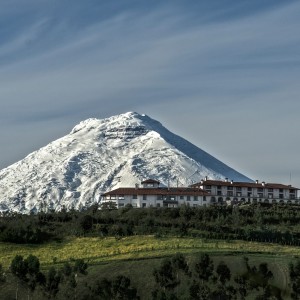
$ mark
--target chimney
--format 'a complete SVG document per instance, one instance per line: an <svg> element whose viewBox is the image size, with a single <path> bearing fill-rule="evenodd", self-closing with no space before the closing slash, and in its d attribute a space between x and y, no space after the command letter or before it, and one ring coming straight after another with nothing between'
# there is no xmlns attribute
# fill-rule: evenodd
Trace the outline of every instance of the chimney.
<svg viewBox="0 0 300 300"><path fill-rule="evenodd" d="M208 176L205 176L205 181L209 180L208 179Z"/></svg>
<svg viewBox="0 0 300 300"><path fill-rule="evenodd" d="M138 190L139 186L136 182L135 187L136 190L137 188Z"/></svg>
<svg viewBox="0 0 300 300"><path fill-rule="evenodd" d="M228 178L225 178L225 182L228 182Z"/></svg>
<svg viewBox="0 0 300 300"><path fill-rule="evenodd" d="M262 185L263 186L265 186L265 182L263 180Z"/></svg>
<svg viewBox="0 0 300 300"><path fill-rule="evenodd" d="M233 184L233 180L231 180L231 184Z"/></svg>
<svg viewBox="0 0 300 300"><path fill-rule="evenodd" d="M256 180L256 184L258 184L258 182L260 181Z"/></svg>

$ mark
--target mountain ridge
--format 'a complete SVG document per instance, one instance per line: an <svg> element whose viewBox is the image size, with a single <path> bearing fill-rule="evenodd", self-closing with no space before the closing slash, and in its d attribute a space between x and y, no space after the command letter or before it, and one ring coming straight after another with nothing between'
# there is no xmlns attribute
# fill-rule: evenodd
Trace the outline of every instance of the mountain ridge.
<svg viewBox="0 0 300 300"><path fill-rule="evenodd" d="M213 179L223 179L227 177L236 181L253 181L231 168L183 138L171 132L159 122L145 115L133 112L122 114L103 119L92 118L82 121L73 128L70 133L29 154L23 159L0 171L0 211L10 210L25 213L51 209L59 210L63 207L80 209L95 202L99 202L101 194L107 191L120 186L132 186L144 179L151 178L157 179L166 185L189 185L194 180L200 180L206 176Z"/></svg>

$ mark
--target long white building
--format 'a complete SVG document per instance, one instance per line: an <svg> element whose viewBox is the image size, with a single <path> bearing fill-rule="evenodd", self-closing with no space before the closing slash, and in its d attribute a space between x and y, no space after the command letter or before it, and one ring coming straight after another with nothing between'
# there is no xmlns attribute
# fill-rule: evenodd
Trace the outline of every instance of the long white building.
<svg viewBox="0 0 300 300"><path fill-rule="evenodd" d="M274 183L259 182L257 179L255 183L243 182L235 182L226 180L224 181L209 180L206 178L199 182L192 185L190 187L198 188L208 192L211 196L210 201L212 203L225 203L223 202L232 203L240 202L259 203L267 203L298 204L297 192L299 189L291 186L282 184Z"/></svg>
<svg viewBox="0 0 300 300"><path fill-rule="evenodd" d="M102 195L102 203L105 202L111 201L115 202L118 208L124 207L126 204L130 204L134 207L177 207L185 203L193 207L206 205L210 203L210 197L209 193L201 189L192 187L183 187L179 188L175 187L161 187L159 181L149 179L142 182L142 187L137 186L130 188L119 188L106 193Z"/></svg>
<svg viewBox="0 0 300 300"><path fill-rule="evenodd" d="M299 200L297 197L297 192L299 189L288 185L273 183L257 182L253 183L247 182L236 182L225 180L226 181L209 180L207 178L188 187L161 187L159 181L149 179L142 182L142 186L118 188L103 194L101 202L107 202L111 201L115 203L119 209L130 203L133 207L177 207L184 204L194 207L218 204L225 204L232 205L240 203L269 203L292 204L299 204Z"/></svg>

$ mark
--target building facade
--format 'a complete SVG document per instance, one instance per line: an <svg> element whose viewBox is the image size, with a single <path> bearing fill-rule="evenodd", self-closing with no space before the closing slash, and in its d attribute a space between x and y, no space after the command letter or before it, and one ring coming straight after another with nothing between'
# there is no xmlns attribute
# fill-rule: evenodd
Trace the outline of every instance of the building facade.
<svg viewBox="0 0 300 300"><path fill-rule="evenodd" d="M206 205L210 203L210 194L202 189L191 187L160 187L160 181L149 179L142 182L142 187L137 186L132 188L119 188L103 194L101 202L107 202L111 201L115 203L119 209L129 204L135 207L177 207L183 204L189 205L193 207Z"/></svg>
<svg viewBox="0 0 300 300"><path fill-rule="evenodd" d="M233 204L242 202L243 203L267 203L298 204L297 192L299 189L291 186L282 184L272 183L259 182L257 179L255 183L243 182L238 182L228 181L226 178L225 181L210 180L206 179L192 185L190 187L198 188L208 192L211 196L210 203L225 203L225 202Z"/></svg>
<svg viewBox="0 0 300 300"><path fill-rule="evenodd" d="M161 187L159 181L151 179L143 181L141 187L138 186L126 188L119 188L103 194L101 202L107 202L111 201L115 203L118 208L124 207L128 204L138 208L145 207L177 207L184 204L188 205L192 207L220 204L234 205L244 203L268 203L291 204L299 204L299 200L297 197L297 192L299 189L288 185L273 183L257 182L236 182L225 180L226 181L209 180L207 178L188 187Z"/></svg>

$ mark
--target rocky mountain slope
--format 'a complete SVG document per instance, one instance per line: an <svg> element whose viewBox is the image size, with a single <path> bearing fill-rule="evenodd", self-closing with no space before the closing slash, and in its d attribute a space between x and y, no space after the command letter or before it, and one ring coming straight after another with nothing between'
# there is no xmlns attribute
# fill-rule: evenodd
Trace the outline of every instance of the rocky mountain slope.
<svg viewBox="0 0 300 300"><path fill-rule="evenodd" d="M0 171L0 211L10 210L26 213L33 211L53 209L58 210L63 207L79 209L100 201L101 193L122 186L132 186L144 179L151 178L160 180L165 185L188 185L207 176L212 179L223 179L227 177L236 181L251 181L250 179L234 170L184 139L170 132L158 122L145 115L130 112L105 119L90 119L83 121L73 128L71 133L30 154L22 160Z"/></svg>

